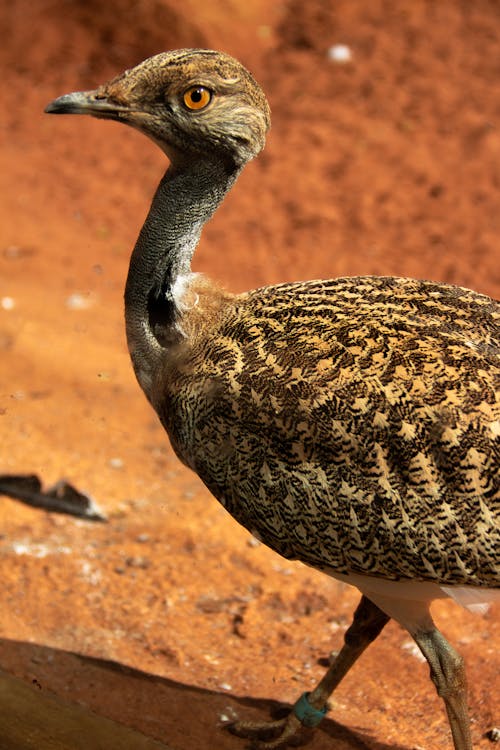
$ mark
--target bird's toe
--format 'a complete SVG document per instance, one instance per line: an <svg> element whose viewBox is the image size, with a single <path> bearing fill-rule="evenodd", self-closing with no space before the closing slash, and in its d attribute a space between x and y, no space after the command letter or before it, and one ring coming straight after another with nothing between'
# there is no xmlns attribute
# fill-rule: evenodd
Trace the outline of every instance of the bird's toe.
<svg viewBox="0 0 500 750"><path fill-rule="evenodd" d="M295 747L304 744L305 738L302 724L292 712L286 717L280 720L260 722L238 721L231 723L227 728L233 734L239 737L250 740L249 750L277 750L288 747Z"/></svg>

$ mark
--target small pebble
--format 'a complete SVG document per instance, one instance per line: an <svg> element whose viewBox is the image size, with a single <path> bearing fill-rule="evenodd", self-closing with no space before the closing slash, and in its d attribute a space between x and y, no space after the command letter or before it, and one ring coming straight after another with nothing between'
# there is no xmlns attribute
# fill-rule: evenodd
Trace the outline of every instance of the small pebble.
<svg viewBox="0 0 500 750"><path fill-rule="evenodd" d="M230 684L226 683L222 683L219 685L220 689L228 691L232 690L232 686Z"/></svg>
<svg viewBox="0 0 500 750"><path fill-rule="evenodd" d="M117 457L116 457L109 459L109 465L110 467L115 469L119 469L123 468L124 464L124 462L121 458Z"/></svg>
<svg viewBox="0 0 500 750"><path fill-rule="evenodd" d="M487 739L491 741L492 742L500 742L500 728L498 727L492 727L486 734Z"/></svg>
<svg viewBox="0 0 500 750"><path fill-rule="evenodd" d="M219 659L215 656L211 654L203 654L203 658L209 663L214 665L218 665L219 663Z"/></svg>
<svg viewBox="0 0 500 750"><path fill-rule="evenodd" d="M15 302L13 298L8 296L6 296L1 298L1 305L2 309L6 310L10 310L14 309L15 305Z"/></svg>
<svg viewBox="0 0 500 750"><path fill-rule="evenodd" d="M294 574L294 570L290 568L286 568L282 567L279 563L272 563L272 568L275 572L280 573L285 576L291 576Z"/></svg>
<svg viewBox="0 0 500 750"><path fill-rule="evenodd" d="M328 51L328 58L333 61L339 63L346 63L352 61L352 54L351 50L347 45L343 44L335 44L330 47Z"/></svg>
<svg viewBox="0 0 500 750"><path fill-rule="evenodd" d="M73 293L67 298L65 303L67 308L74 310L83 310L87 309L92 306L93 302L89 295L85 295L80 293Z"/></svg>
<svg viewBox="0 0 500 750"><path fill-rule="evenodd" d="M146 569L150 567L151 563L149 559L145 557L139 556L132 556L126 558L125 562L128 567L138 568L142 569Z"/></svg>
<svg viewBox="0 0 500 750"><path fill-rule="evenodd" d="M238 715L232 706L227 706L224 712L219 715L219 720L224 724L236 721L238 719Z"/></svg>

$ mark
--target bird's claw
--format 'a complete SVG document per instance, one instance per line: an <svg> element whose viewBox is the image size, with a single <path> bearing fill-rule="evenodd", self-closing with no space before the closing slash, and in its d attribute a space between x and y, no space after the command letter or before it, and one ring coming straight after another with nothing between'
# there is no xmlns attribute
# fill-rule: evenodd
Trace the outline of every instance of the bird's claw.
<svg viewBox="0 0 500 750"><path fill-rule="evenodd" d="M248 750L279 750L282 748L303 744L305 738L301 730L303 725L293 712L286 717L282 719L274 721L258 722L240 721L233 722L227 727L230 732L236 736L251 740Z"/></svg>

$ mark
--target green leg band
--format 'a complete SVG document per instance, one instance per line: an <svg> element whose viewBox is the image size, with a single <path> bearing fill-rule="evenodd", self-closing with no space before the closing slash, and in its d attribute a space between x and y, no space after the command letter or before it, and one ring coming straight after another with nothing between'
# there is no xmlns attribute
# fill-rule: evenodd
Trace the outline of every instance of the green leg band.
<svg viewBox="0 0 500 750"><path fill-rule="evenodd" d="M325 706L321 709L316 709L309 704L308 699L309 693L305 692L297 701L293 708L293 712L303 725L310 728L318 726L327 712L327 707Z"/></svg>

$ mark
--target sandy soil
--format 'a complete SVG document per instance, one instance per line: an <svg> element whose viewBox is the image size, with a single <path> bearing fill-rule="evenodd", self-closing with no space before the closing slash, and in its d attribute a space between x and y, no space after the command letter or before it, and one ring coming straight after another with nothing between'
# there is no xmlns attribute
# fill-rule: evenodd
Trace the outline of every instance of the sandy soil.
<svg viewBox="0 0 500 750"><path fill-rule="evenodd" d="M104 526L35 511L5 498L0 503L0 667L25 680L139 730L180 750L235 750L244 744L220 730L221 716L266 716L275 701L291 703L324 672L318 661L340 645L358 597L357 592L256 545L177 460L132 376L122 328L122 294L128 255L165 165L163 155L141 136L114 123L43 116L43 106L60 93L93 86L161 49L200 45L224 49L248 64L269 94L274 124L266 152L249 166L205 233L194 265L236 290L283 280L363 273L408 275L451 281L500 297L500 82L500 10L495 0L392 3L381 0L314 0L310 2L127 0L72 2L65 0L13 0L0 9L2 84L0 246L0 472L37 473L49 484L62 476L91 493L110 518ZM348 750L440 750L450 745L444 711L406 633L392 623L335 693L334 708L309 747ZM479 618L445 602L434 607L438 624L467 660L475 748L491 748L485 733L499 721L499 607ZM353 60L342 65L328 58L330 46L348 44Z"/></svg>

